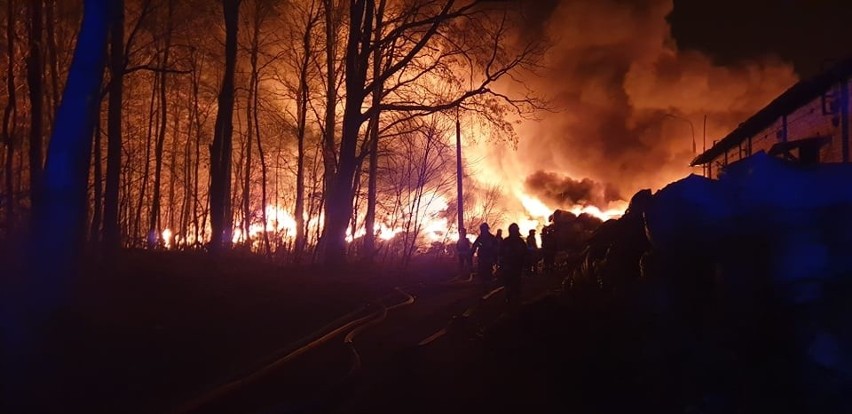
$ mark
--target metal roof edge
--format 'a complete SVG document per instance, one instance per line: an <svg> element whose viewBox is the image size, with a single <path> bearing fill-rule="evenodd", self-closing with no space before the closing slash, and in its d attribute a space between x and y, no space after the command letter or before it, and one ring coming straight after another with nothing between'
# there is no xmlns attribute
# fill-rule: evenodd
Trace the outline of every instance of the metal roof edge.
<svg viewBox="0 0 852 414"><path fill-rule="evenodd" d="M734 146L764 129L777 119L795 110L823 93L836 83L848 78L852 75L852 55L827 70L810 78L799 81L745 121L709 149L695 157L691 162L690 167L708 163L714 158Z"/></svg>

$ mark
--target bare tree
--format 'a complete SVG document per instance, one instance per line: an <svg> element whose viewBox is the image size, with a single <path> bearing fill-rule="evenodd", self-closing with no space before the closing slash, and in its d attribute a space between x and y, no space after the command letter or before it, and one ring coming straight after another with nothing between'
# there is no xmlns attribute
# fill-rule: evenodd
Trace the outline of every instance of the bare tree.
<svg viewBox="0 0 852 414"><path fill-rule="evenodd" d="M156 107L159 78L155 75L152 84L151 92L148 111L148 120L147 131L144 154L144 164L139 193L139 197L135 214L133 235L139 235L141 227L142 214L150 175L150 155L153 138L153 133L155 122L157 115L155 111Z"/></svg>
<svg viewBox="0 0 852 414"><path fill-rule="evenodd" d="M122 142L122 123L123 83L125 66L124 35L125 14L124 9L124 0L114 0L113 15L111 20L109 74L110 72L107 130L108 139L107 148L107 167L104 206L104 219L103 228L105 249L112 251L119 248L121 241L118 220L119 194Z"/></svg>
<svg viewBox="0 0 852 414"><path fill-rule="evenodd" d="M91 152L92 134L106 56L106 42L109 30L108 18L111 2L107 0L87 0L81 29L61 104L56 119L56 123L48 151L43 190L44 200L35 210L36 235L40 235L35 246L34 262L37 276L35 283L38 294L47 296L48 300L39 304L51 303L56 304L70 281L69 275L73 275L86 232L86 215L87 205L86 192Z"/></svg>
<svg viewBox="0 0 852 414"><path fill-rule="evenodd" d="M212 250L218 251L229 246L232 219L231 206L231 159L232 147L234 96L234 79L237 49L237 34L239 19L239 0L223 0L223 8L226 31L225 54L225 70L218 99L219 103L213 141L211 148L211 166L210 203L212 234L211 239Z"/></svg>
<svg viewBox="0 0 852 414"><path fill-rule="evenodd" d="M96 121L94 126L93 139L92 164L93 168L93 180L92 185L94 193L93 196L93 203L92 218L90 226L89 237L91 243L97 245L100 241L103 206L102 202L103 198L103 173L102 169L101 126L100 106L103 101L99 100L95 116Z"/></svg>
<svg viewBox="0 0 852 414"><path fill-rule="evenodd" d="M294 243L294 261L300 263L306 244L305 205L305 143L307 131L307 118L310 102L310 84L309 80L312 60L315 59L314 30L319 23L321 17L320 10L315 1L311 0L305 9L300 11L301 17L305 20L294 23L294 37L299 37L299 48L293 52L298 57L295 72L297 79L295 91L296 101L296 131L297 153L294 218L296 223L296 231ZM333 109L329 113L333 115Z"/></svg>
<svg viewBox="0 0 852 414"><path fill-rule="evenodd" d="M164 46L161 63L162 67L158 74L159 78L159 125L155 148L155 166L152 205L150 212L148 228L148 240L149 244L157 241L161 234L161 219L160 215L161 205L161 183L164 145L166 136L168 108L167 89L167 77L169 62L172 38L173 26L174 0L167 0L167 7L166 28L164 36Z"/></svg>
<svg viewBox="0 0 852 414"><path fill-rule="evenodd" d="M376 212L378 160L380 111L374 111L369 121L368 133L369 139L369 160L368 181L367 208L365 219L364 253L367 260L371 262L375 254L375 239L376 235L375 224ZM383 21L386 4L386 0L380 0L376 15L376 27L374 31L374 44L380 44L383 28ZM373 79L377 79L381 76L383 47L374 47L372 58ZM380 104L384 91L384 82L375 82L372 94L372 104L375 108Z"/></svg>
<svg viewBox="0 0 852 414"><path fill-rule="evenodd" d="M439 195L444 193L453 182L450 166L452 159L452 149L446 142L445 137L437 121L436 116L428 118L415 132L406 133L398 138L401 149L397 151L404 161L401 166L403 191L405 213L403 240L403 264L407 264L415 252L423 229L424 219L436 219L426 215L434 213L432 206L438 202Z"/></svg>
<svg viewBox="0 0 852 414"><path fill-rule="evenodd" d="M259 31L259 25L255 24L252 29L252 38L249 53L252 64L249 79L249 85L247 89L246 108L246 133L245 156L245 169L243 177L243 215L242 226L246 241L250 246L251 242L250 237L251 224L253 216L251 195L252 179L252 152L254 128L253 115L254 94L255 90L254 85L257 77L257 73L255 37L255 31ZM252 20L257 24L257 16ZM265 210L262 205L261 210ZM266 212L261 212L264 216Z"/></svg>
<svg viewBox="0 0 852 414"><path fill-rule="evenodd" d="M246 103L246 134L247 138L245 148L246 155L243 182L243 230L248 240L254 213L252 202L251 190L253 183L252 177L253 169L253 143L256 143L259 157L261 174L261 208L260 212L263 230L260 234L260 242L267 257L271 257L271 247L266 227L268 220L266 209L268 196L266 183L268 172L265 152L263 145L260 118L260 87L262 66L259 62L260 53L263 53L261 39L263 26L265 22L274 11L273 3L268 0L254 0L250 15L250 32L248 50L250 69Z"/></svg>
<svg viewBox="0 0 852 414"><path fill-rule="evenodd" d="M495 96L510 106L520 110L519 103L530 102L524 99L519 101L493 91L490 85L510 72L531 65L539 50L536 44L527 44L511 53L505 44L509 35L505 12L484 10L483 0L457 4L456 0L404 2L389 19L376 19L376 0L352 0L349 9L349 27L345 53L346 91L340 146L324 151L328 155L335 155L336 168L329 176L326 188L324 235L324 259L332 265L343 262L345 254L345 231L352 217L356 170L361 161L370 152L365 148L357 150L362 125L378 111L404 112L412 116L423 116L453 108L482 96ZM419 83L437 71L448 68L463 55L469 59L468 69L477 81L466 84L457 81L454 90L444 91ZM391 43L400 50L378 75L368 80L368 70L373 49ZM453 40L454 31L469 34L474 32L488 40L485 47L471 48ZM368 105L365 100L379 85L384 84L385 95L378 105ZM378 42L373 40L377 21L389 23L388 29ZM493 108L495 100L489 100L484 109ZM499 17L495 20L489 18L492 14ZM485 22L473 24L477 19ZM396 83L388 86L388 80ZM451 76L451 71L443 71Z"/></svg>
<svg viewBox="0 0 852 414"><path fill-rule="evenodd" d="M55 14L55 0L45 0L45 7L46 30L47 40L46 44L48 51L47 55L50 68L51 88L51 94L47 96L51 98L52 105L51 112L55 114L58 106L60 97L59 72L56 40L55 27L56 23Z"/></svg>
<svg viewBox="0 0 852 414"><path fill-rule="evenodd" d="M325 49L326 75L325 90L326 98L324 128L322 151L323 157L323 194L322 201L323 207L327 212L330 201L328 197L338 166L337 158L338 158L336 138L336 114L338 95L338 73L336 64L338 56L338 33L340 29L343 3L336 0L323 0L326 33L325 40ZM329 230L327 219L322 228L322 236L319 242L324 250L334 250L342 254L346 223L333 230ZM333 242L335 246L326 246Z"/></svg>
<svg viewBox="0 0 852 414"><path fill-rule="evenodd" d="M15 378L14 383L4 381L4 406L13 412L31 411L33 402L32 390L38 389L44 373L42 365L44 355L38 354L39 344L46 339L45 327L67 300L72 282L77 274L78 262L86 232L87 186L94 116L99 99L106 52L110 0L86 0L82 25L65 89L50 142L40 200L34 211L35 242L32 247L31 257L33 273L4 305L15 318L4 318L4 332L15 332L16 340L4 342L4 351L1 356L5 379Z"/></svg>
<svg viewBox="0 0 852 414"><path fill-rule="evenodd" d="M276 220L265 215L270 204L293 213L295 224L254 235L254 248L271 255L273 250L293 252L287 259L307 259L307 252L332 264L344 261L347 250L371 259L384 243L376 238L379 224L410 218L412 204L394 205L385 157L396 156L397 142L423 125L417 121L457 110L496 123L519 103L490 89L494 81L525 67L535 53L513 36L501 6L483 6L484 0L347 0L251 0L224 0L222 5L201 0L118 0L112 2L107 83L99 96L105 100L103 134L89 136L93 143L89 167L95 176L89 200L89 230L110 249L144 245L146 233L159 238L166 226L173 231L173 247L212 242L213 249L229 248L235 218L247 233L261 221L265 224ZM75 40L81 6L53 0L26 2L6 0L13 23L7 27L0 70L5 77L3 97L2 219L6 228L27 209L30 169L37 168L36 146L54 132L49 125L69 64L65 51ZM225 48L218 39L193 36L199 29L225 18ZM20 121L31 118L45 121L37 143L33 129L23 136ZM346 245L345 234L367 232L360 242ZM27 112L38 94L42 114ZM233 155L233 133L239 134L239 156ZM40 66L38 83L32 75L36 62ZM31 96L20 103L22 85ZM244 21L239 20L240 7L249 12ZM39 32L21 43L19 35ZM37 47L40 63L29 58ZM238 25L246 33L237 44ZM238 83L245 85L246 95L236 91ZM434 194L425 186L423 200ZM173 73L191 73L186 79Z"/></svg>
<svg viewBox="0 0 852 414"><path fill-rule="evenodd" d="M204 203L200 203L200 193L199 189L200 179L199 173L201 161L201 143L203 136L203 128L204 122L207 116L207 112L202 113L200 109L200 75L204 67L204 62L197 52L193 52L191 59L191 63L193 71L192 81L192 98L191 102L192 108L192 121L195 129L194 150L194 162L192 176L194 177L193 200L193 221L194 239L195 243L200 243L203 236L206 225L206 213L203 220L200 219L200 214L199 209L207 205L209 201Z"/></svg>
<svg viewBox="0 0 852 414"><path fill-rule="evenodd" d="M29 27L29 53L27 57L27 83L29 92L30 108L29 164L30 184L30 197L33 207L39 203L38 197L42 172L43 116L44 90L43 79L44 71L42 59L43 25L42 0L28 1Z"/></svg>
<svg viewBox="0 0 852 414"><path fill-rule="evenodd" d="M505 219L505 211L500 207L499 203L503 196L503 191L501 187L497 185L493 185L479 191L479 197L465 197L465 209L472 212L467 219L465 226L468 228L476 228L482 223L488 223L494 227L500 223Z"/></svg>
<svg viewBox="0 0 852 414"><path fill-rule="evenodd" d="M14 175L15 140L17 121L17 105L15 75L14 69L15 63L15 32L14 28L15 4L13 0L7 0L7 25L6 35L7 57L6 79L7 95L8 99L3 114L2 137L6 149L4 167L5 189L5 207L7 236L13 229L15 220Z"/></svg>

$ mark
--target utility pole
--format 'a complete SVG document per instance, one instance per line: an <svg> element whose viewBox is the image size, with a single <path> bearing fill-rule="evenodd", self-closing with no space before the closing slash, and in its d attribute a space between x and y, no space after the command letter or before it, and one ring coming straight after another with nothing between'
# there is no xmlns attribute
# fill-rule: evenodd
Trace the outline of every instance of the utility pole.
<svg viewBox="0 0 852 414"><path fill-rule="evenodd" d="M667 113L662 116L664 117L668 117L682 121L688 123L690 127L692 138L692 149L693 155L697 155L697 151L695 135L694 126L692 122L687 118L671 113Z"/></svg>
<svg viewBox="0 0 852 414"><path fill-rule="evenodd" d="M457 108L456 119L456 144L457 178L457 198L458 220L458 230L460 234L463 227L464 229L463 191L462 176L462 158L461 147L460 126L459 113Z"/></svg>
<svg viewBox="0 0 852 414"><path fill-rule="evenodd" d="M706 132L707 116L705 113L703 120L703 136L702 140L703 148L703 152L701 153L706 153L707 149L706 144ZM703 164L702 167L703 176L708 177L709 175L707 172L707 164Z"/></svg>

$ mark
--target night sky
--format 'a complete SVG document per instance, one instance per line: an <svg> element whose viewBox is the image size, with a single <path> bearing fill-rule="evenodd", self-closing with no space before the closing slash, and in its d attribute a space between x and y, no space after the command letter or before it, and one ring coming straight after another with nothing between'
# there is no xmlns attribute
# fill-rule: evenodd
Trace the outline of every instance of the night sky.
<svg viewBox="0 0 852 414"><path fill-rule="evenodd" d="M681 49L697 49L707 53L722 63L769 54L773 54L793 63L800 76L807 77L818 73L826 63L852 55L852 1L848 0L674 0L674 12L668 17L673 33Z"/></svg>
<svg viewBox="0 0 852 414"><path fill-rule="evenodd" d="M711 56L720 64L728 64L740 60L774 55L794 64L797 72L801 77L809 77L821 71L824 66L834 60L852 56L852 0L674 0L674 10L668 19L674 36L681 50L699 50ZM540 27L539 23L546 20L560 0L522 0L533 29ZM620 0L623 4L641 8L644 0Z"/></svg>

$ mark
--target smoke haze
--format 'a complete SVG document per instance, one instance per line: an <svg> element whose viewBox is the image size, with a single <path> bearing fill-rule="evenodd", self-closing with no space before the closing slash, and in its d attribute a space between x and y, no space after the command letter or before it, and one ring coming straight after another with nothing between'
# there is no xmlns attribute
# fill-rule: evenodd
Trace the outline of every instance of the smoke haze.
<svg viewBox="0 0 852 414"><path fill-rule="evenodd" d="M480 142L471 145L472 157L480 159L483 180L502 184L509 194L534 196L552 208L568 201L605 208L615 199L627 198L642 188L657 188L701 169L688 168L689 161L702 150L706 115L706 147L719 139L794 83L797 78L791 65L769 55L730 66L715 65L711 56L694 51L679 51L666 18L674 6L671 0L562 0L544 2L541 9L532 14L531 35L545 36L552 45L546 56L545 69L538 76L525 79L527 86L550 99L558 112L543 114L541 121L525 121L518 127L520 138L516 149Z"/></svg>

